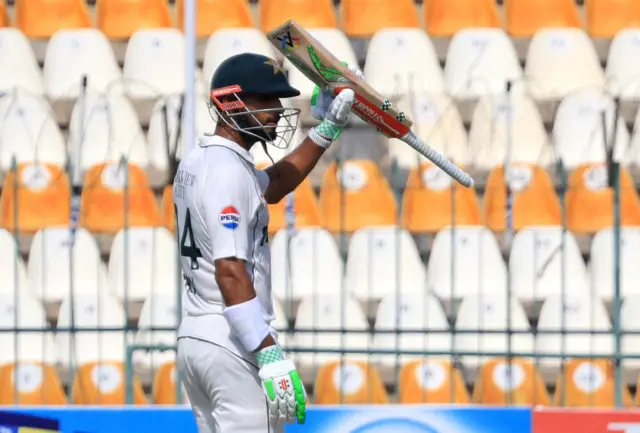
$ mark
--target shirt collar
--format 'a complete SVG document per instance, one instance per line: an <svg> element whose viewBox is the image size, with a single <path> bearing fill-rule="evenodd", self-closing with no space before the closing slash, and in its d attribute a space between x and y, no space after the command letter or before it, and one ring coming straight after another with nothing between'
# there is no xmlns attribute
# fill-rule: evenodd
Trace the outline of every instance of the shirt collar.
<svg viewBox="0 0 640 433"><path fill-rule="evenodd" d="M238 144L230 140L220 136L216 135L211 135L205 134L200 140L199 145L200 147L219 146L225 147L235 152L244 159L253 165L255 165L254 159L252 154Z"/></svg>

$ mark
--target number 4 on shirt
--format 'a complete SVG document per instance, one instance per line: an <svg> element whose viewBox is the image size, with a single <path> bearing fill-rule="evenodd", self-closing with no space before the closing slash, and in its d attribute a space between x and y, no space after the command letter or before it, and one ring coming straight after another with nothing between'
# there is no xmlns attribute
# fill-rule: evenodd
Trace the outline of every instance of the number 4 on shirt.
<svg viewBox="0 0 640 433"><path fill-rule="evenodd" d="M191 224L190 211L187 207L186 212L185 219L180 240L180 252L181 256L191 258L191 269L195 270L199 269L199 265L197 259L202 257L200 249L196 246ZM174 209L176 216L176 223L178 226L178 232L180 236L180 233L177 212L177 207L174 203ZM187 236L189 241L187 246Z"/></svg>

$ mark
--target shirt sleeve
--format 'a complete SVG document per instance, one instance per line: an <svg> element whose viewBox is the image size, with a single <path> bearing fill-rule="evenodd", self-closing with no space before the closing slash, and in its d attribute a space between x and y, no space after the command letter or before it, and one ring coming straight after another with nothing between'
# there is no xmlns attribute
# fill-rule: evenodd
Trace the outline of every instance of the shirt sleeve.
<svg viewBox="0 0 640 433"><path fill-rule="evenodd" d="M260 187L262 193L264 194L269 184L269 175L263 170L255 170L257 180Z"/></svg>
<svg viewBox="0 0 640 433"><path fill-rule="evenodd" d="M256 227L250 226L254 211L254 196L258 193L257 188L249 172L243 169L231 166L208 177L204 185L202 199L207 230L211 243L214 261L221 258L236 257L244 260L248 260L256 233Z"/></svg>

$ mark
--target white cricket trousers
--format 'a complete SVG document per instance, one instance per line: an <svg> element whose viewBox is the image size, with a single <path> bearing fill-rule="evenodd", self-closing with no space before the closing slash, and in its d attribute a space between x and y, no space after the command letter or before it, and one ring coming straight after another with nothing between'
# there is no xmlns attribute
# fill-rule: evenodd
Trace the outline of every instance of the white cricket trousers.
<svg viewBox="0 0 640 433"><path fill-rule="evenodd" d="M268 417L266 399L256 367L222 347L212 343L192 338L185 337L178 339L177 350L177 367L194 413L199 433L284 433L284 423L276 423Z"/></svg>

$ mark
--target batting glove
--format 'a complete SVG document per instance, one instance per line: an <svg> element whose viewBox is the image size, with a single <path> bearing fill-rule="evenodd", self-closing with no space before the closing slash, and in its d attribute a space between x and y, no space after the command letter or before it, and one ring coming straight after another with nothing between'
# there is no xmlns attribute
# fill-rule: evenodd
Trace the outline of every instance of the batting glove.
<svg viewBox="0 0 640 433"><path fill-rule="evenodd" d="M313 117L317 120L323 120L326 116L330 106L334 99L334 96L327 90L321 90L319 86L316 85L313 91L311 102L311 112ZM349 67L350 70L356 74L359 78L364 79L364 75L360 69L356 67Z"/></svg>
<svg viewBox="0 0 640 433"><path fill-rule="evenodd" d="M329 107L323 121L318 125L309 130L308 134L310 139L320 146L326 149L336 140L346 125L348 121L352 106L355 100L355 93L350 89L344 89L334 98Z"/></svg>
<svg viewBox="0 0 640 433"><path fill-rule="evenodd" d="M297 420L298 424L304 424L306 416L306 392L297 370L293 362L284 358L282 351L278 346L271 346L257 352L257 359L260 370L259 374L268 404L269 416L278 422L285 421L292 424Z"/></svg>

